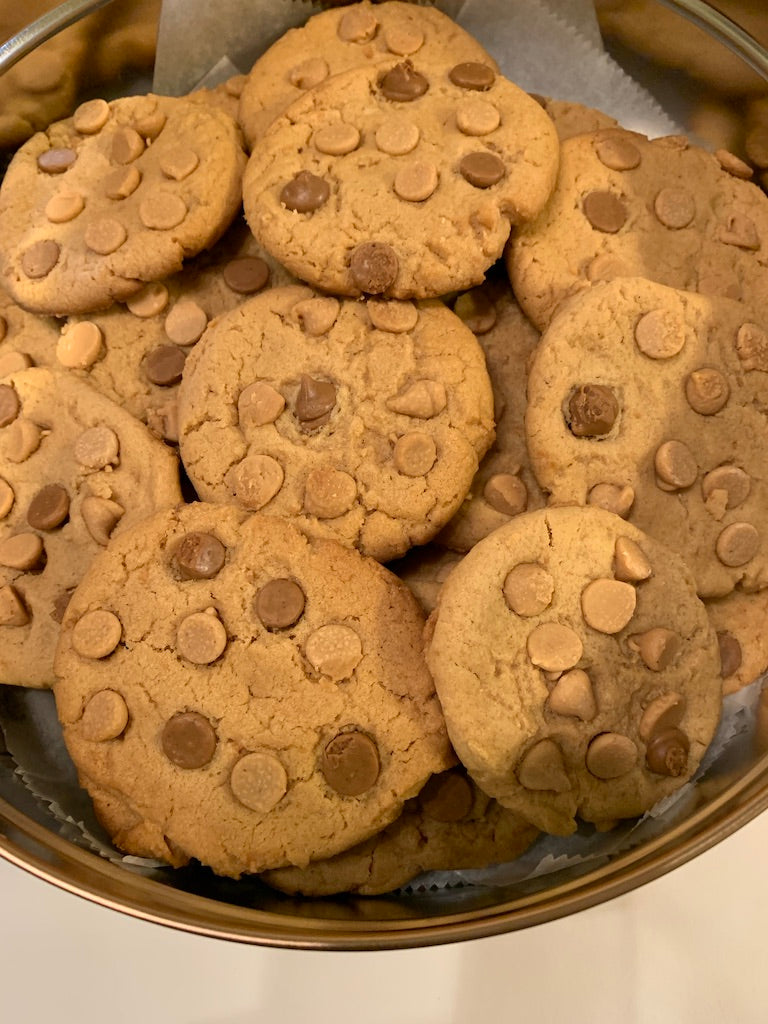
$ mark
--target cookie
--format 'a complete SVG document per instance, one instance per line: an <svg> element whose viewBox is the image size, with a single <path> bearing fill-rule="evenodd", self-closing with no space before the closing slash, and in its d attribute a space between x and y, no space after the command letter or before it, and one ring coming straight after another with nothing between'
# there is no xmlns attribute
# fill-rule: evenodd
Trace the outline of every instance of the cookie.
<svg viewBox="0 0 768 1024"><path fill-rule="evenodd" d="M242 74L235 74L220 84L210 88L200 88L186 95L185 99L190 102L197 102L211 105L222 110L231 117L236 120L238 116L239 103L246 80L246 76Z"/></svg>
<svg viewBox="0 0 768 1024"><path fill-rule="evenodd" d="M23 309L0 287L0 378L31 366L54 366L56 361L56 348L60 331L59 322L53 318L37 316Z"/></svg>
<svg viewBox="0 0 768 1024"><path fill-rule="evenodd" d="M592 822L635 817L691 778L717 726L721 701L721 680L717 640L686 564L673 552L614 515L598 508L547 508L518 517L483 540L468 553L445 582L430 623L427 655L455 750L480 788L542 830L565 835L576 828L576 816Z"/></svg>
<svg viewBox="0 0 768 1024"><path fill-rule="evenodd" d="M752 683L768 670L768 590L753 594L736 591L720 599L706 602L706 608L719 641L724 696L730 694Z"/></svg>
<svg viewBox="0 0 768 1024"><path fill-rule="evenodd" d="M606 129L619 127L616 119L601 111L579 103L542 96L531 93L532 97L536 99L554 122L558 136L561 142L574 136Z"/></svg>
<svg viewBox="0 0 768 1024"><path fill-rule="evenodd" d="M493 388L496 439L480 466L467 496L458 511L436 539L437 543L464 553L486 535L522 512L543 507L545 500L530 467L525 436L526 384L528 363L539 341L539 334L522 312L506 283L493 281L456 298L453 309L476 335L484 352Z"/></svg>
<svg viewBox="0 0 768 1024"><path fill-rule="evenodd" d="M110 539L154 511L180 502L177 458L129 414L81 382L38 366L5 376L0 386L0 682L39 688L52 685L54 651L64 610L73 590L92 561Z"/></svg>
<svg viewBox="0 0 768 1024"><path fill-rule="evenodd" d="M236 124L222 112L205 105L149 95L118 99L109 104L99 98L80 105L71 120L58 122L26 143L15 155L0 189L0 217L5 227L0 242L0 262L3 284L18 303L31 311L59 315L93 312L136 293L143 283L159 279L179 270L183 261L214 243L233 219L240 204L240 187L244 158Z"/></svg>
<svg viewBox="0 0 768 1024"><path fill-rule="evenodd" d="M181 865L192 857L230 877L330 856L385 827L431 775L451 765L441 712L421 651L422 614L406 588L381 566L334 542L309 539L289 523L228 507L193 504L148 519L110 544L78 588L67 611L57 654L55 695L65 741L101 820L121 849Z"/></svg>
<svg viewBox="0 0 768 1024"><path fill-rule="evenodd" d="M384 562L433 537L458 508L493 437L492 394L481 350L470 330L441 303L357 302L322 296L303 286L270 289L214 322L187 359L179 394L179 442L183 463L200 497L286 517Z"/></svg>
<svg viewBox="0 0 768 1024"><path fill-rule="evenodd" d="M380 4L365 2L353 4L341 10L328 10L312 16L303 27L288 30L254 63L242 91L238 117L248 144L251 150L273 122L292 103L333 75L369 64L401 58L433 61L438 63L481 62L498 71L496 63L478 42L453 21L436 9L390 0Z"/></svg>
<svg viewBox="0 0 768 1024"><path fill-rule="evenodd" d="M398 889L424 871L484 868L492 864L513 860L524 852L538 836L538 830L482 793L459 767L431 777L418 797L408 801L402 815L382 832L363 843L328 860L314 862L304 869L284 868L264 873L260 878L272 887L290 894L325 896L346 892L362 895L375 895Z"/></svg>
<svg viewBox="0 0 768 1024"><path fill-rule="evenodd" d="M512 225L527 222L541 210L554 185L559 146L553 124L535 100L483 63L425 64L416 60L357 68L329 79L295 102L275 121L250 158L243 181L245 215L256 238L292 273L316 287L342 295L376 294L399 299L433 297L481 283L485 272L501 254Z"/></svg>
<svg viewBox="0 0 768 1024"><path fill-rule="evenodd" d="M768 196L742 176L743 163L726 154L714 155L692 145L683 137L665 137L650 141L640 134L611 130L567 139L562 145L558 185L541 216L515 233L505 256L517 300L537 327L544 329L562 299L599 281L625 276L645 277L675 288L746 301L760 314L768 310Z"/></svg>
<svg viewBox="0 0 768 1024"><path fill-rule="evenodd" d="M598 504L620 514L679 553L691 566L700 597L722 597L736 587L756 591L768 586L768 455L764 443L768 397L768 335L750 309L739 303L676 291L643 279L622 279L593 286L562 307L539 344L529 375L526 425L531 462L540 484L553 503Z"/></svg>
<svg viewBox="0 0 768 1024"><path fill-rule="evenodd" d="M387 567L399 577L409 588L426 614L430 614L436 606L440 590L451 571L460 560L462 556L456 552L443 548L436 544L432 543L411 549L404 557L389 563Z"/></svg>

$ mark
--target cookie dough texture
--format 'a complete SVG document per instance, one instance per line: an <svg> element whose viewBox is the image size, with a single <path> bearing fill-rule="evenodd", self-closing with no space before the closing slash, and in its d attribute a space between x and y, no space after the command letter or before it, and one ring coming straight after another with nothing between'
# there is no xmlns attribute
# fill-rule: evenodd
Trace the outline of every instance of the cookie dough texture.
<svg viewBox="0 0 768 1024"><path fill-rule="evenodd" d="M238 503L251 510L287 517L317 533L336 538L382 561L401 556L411 545L425 543L446 523L460 504L493 437L492 394L481 349L468 327L440 302L340 301L295 285L262 293L213 323L187 360L179 394L180 444L183 463L201 499Z"/></svg>
<svg viewBox="0 0 768 1024"><path fill-rule="evenodd" d="M386 569L333 542L309 539L288 523L236 509L193 504L149 519L111 544L80 586L67 611L57 658L56 702L68 747L101 819L121 849L181 865L193 856L220 874L233 876L332 856L387 826L431 775L451 765L442 716L421 651L422 614L406 589ZM116 622L116 639L107 652L93 640L96 615Z"/></svg>
<svg viewBox="0 0 768 1024"><path fill-rule="evenodd" d="M476 40L438 10L392 0L379 4L364 2L340 9L324 11L310 18L304 26L289 30L258 59L249 74L241 94L238 117L248 144L251 149L276 118L293 102L331 76L358 67L404 57L454 63L461 61L479 61L497 69L496 63Z"/></svg>
<svg viewBox="0 0 768 1024"><path fill-rule="evenodd" d="M545 831L564 835L576 828L576 816L593 821L638 816L691 777L714 733L719 718L721 685L717 641L686 565L677 555L612 514L591 508L548 508L519 517L481 541L453 571L444 585L431 624L427 654L454 748L474 779L485 792Z"/></svg>
<svg viewBox="0 0 768 1024"><path fill-rule="evenodd" d="M378 294L396 298L431 298L480 283L486 270L501 254L512 225L530 220L541 210L555 184L559 145L553 124L536 101L483 63L423 63L416 59L355 69L333 77L296 101L277 119L251 156L243 179L245 215L255 236L292 273L316 287L343 295Z"/></svg>
<svg viewBox="0 0 768 1024"><path fill-rule="evenodd" d="M485 796L467 777L462 768L455 768L432 777L419 795L407 802L403 814L382 832L363 843L328 860L314 862L304 869L288 868L267 872L261 876L268 885L290 894L325 896L343 892L372 895L388 892L405 885L424 871L480 868L511 860L523 853L538 835L538 831L517 815Z"/></svg>
<svg viewBox="0 0 768 1024"><path fill-rule="evenodd" d="M541 330L548 324L559 302L597 281L626 276L645 277L671 287L749 302L759 314L768 308L768 197L755 185L727 171L716 156L689 144L684 137L663 137L650 141L641 135L620 130L609 130L571 138L562 144L558 183L548 205L538 218L515 233L505 254L513 288L524 311Z"/></svg>
<svg viewBox="0 0 768 1024"><path fill-rule="evenodd" d="M177 457L129 414L81 382L39 367L11 374L0 381L0 543L0 682L40 688L52 685L54 651L66 602L88 567L110 538L157 510L180 502Z"/></svg>
<svg viewBox="0 0 768 1024"><path fill-rule="evenodd" d="M718 638L720 649L724 696L733 693L754 682L768 669L768 590L755 594L736 591L720 599L706 602L707 611Z"/></svg>
<svg viewBox="0 0 768 1024"><path fill-rule="evenodd" d="M56 362L56 348L60 331L59 322L51 317L43 317L29 313L17 304L5 291L0 288L0 378L31 366L54 366Z"/></svg>
<svg viewBox="0 0 768 1024"><path fill-rule="evenodd" d="M529 375L527 425L529 455L539 482L554 504L595 503L627 515L632 523L680 553L692 568L701 597L721 597L737 587L754 592L768 586L768 544L766 516L768 461L765 446L768 356L768 335L753 311L737 302L679 292L642 279L619 279L594 286L562 307L541 340Z"/></svg>
<svg viewBox="0 0 768 1024"><path fill-rule="evenodd" d="M79 106L71 120L58 122L29 140L15 155L0 189L0 214L4 227L0 248L3 284L18 303L31 311L58 315L93 312L132 295L144 284L180 270L183 261L215 242L235 216L239 205L244 157L236 124L225 113L205 105L149 95L112 101L93 100Z"/></svg>

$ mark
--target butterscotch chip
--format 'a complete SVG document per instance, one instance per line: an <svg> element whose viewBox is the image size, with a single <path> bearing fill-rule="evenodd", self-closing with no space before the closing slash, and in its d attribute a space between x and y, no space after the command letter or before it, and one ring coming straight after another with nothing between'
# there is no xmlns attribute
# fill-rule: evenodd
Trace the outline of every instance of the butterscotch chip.
<svg viewBox="0 0 768 1024"><path fill-rule="evenodd" d="M360 636L349 626L332 624L321 627L313 632L308 638L305 645L305 654L315 671L337 682L349 678L362 659L363 652Z"/></svg>
<svg viewBox="0 0 768 1024"><path fill-rule="evenodd" d="M42 430L35 422L25 417L18 417L9 427L7 432L6 457L9 461L16 463L22 463L38 450L42 440Z"/></svg>
<svg viewBox="0 0 768 1024"><path fill-rule="evenodd" d="M654 458L654 465L656 473L660 480L673 489L683 489L691 486L695 481L698 475L698 468L695 458L689 448L682 442L675 440L665 442L657 448Z"/></svg>
<svg viewBox="0 0 768 1024"><path fill-rule="evenodd" d="M293 309L305 333L314 336L325 334L334 326L339 315L340 307L338 300L328 297L317 297L302 301L296 304Z"/></svg>
<svg viewBox="0 0 768 1024"><path fill-rule="evenodd" d="M300 213L313 213L326 203L330 195L330 186L326 180L308 171L300 171L292 180L285 184L280 194L280 201L286 209Z"/></svg>
<svg viewBox="0 0 768 1024"><path fill-rule="evenodd" d="M444 410L447 404L447 396L445 387L440 381L426 380L421 380L409 385L398 395L387 399L387 408L397 413L423 419L430 419Z"/></svg>
<svg viewBox="0 0 768 1024"><path fill-rule="evenodd" d="M143 287L133 296L127 300L126 305L130 312L141 318L147 318L156 316L163 312L168 305L169 297L168 288L161 282L151 282Z"/></svg>
<svg viewBox="0 0 768 1024"><path fill-rule="evenodd" d="M329 75L329 68L327 63L324 59L317 57L312 57L292 67L288 74L288 79L294 87L304 90L309 90L320 84Z"/></svg>
<svg viewBox="0 0 768 1024"><path fill-rule="evenodd" d="M223 278L228 287L237 294L248 295L254 294L264 288L269 279L269 268L266 262L258 257L245 257L227 262L223 270Z"/></svg>
<svg viewBox="0 0 768 1024"><path fill-rule="evenodd" d="M33 529L47 531L57 528L66 520L69 514L70 501L69 496L65 488L57 484L49 484L40 489L35 495L30 504L27 513L27 521Z"/></svg>
<svg viewBox="0 0 768 1024"><path fill-rule="evenodd" d="M684 696L676 692L668 692L653 700L645 709L639 723L638 732L641 739L647 743L655 733L661 732L680 724L686 712L687 702Z"/></svg>
<svg viewBox="0 0 768 1024"><path fill-rule="evenodd" d="M0 587L0 626L12 626L17 627L27 625L30 620L29 614L17 589L11 585Z"/></svg>
<svg viewBox="0 0 768 1024"><path fill-rule="evenodd" d="M479 99L469 98L459 102L456 111L456 120L459 130L464 134L470 136L483 136L494 132L499 126L501 119L499 111L492 103Z"/></svg>
<svg viewBox="0 0 768 1024"><path fill-rule="evenodd" d="M718 369L710 367L702 367L691 372L685 380L685 393L687 401L693 410L702 415L712 415L724 408L730 396L730 387L726 378Z"/></svg>
<svg viewBox="0 0 768 1024"><path fill-rule="evenodd" d="M125 242L128 236L127 230L121 222L114 218L104 217L90 222L85 229L84 240L87 247L94 252L101 255L109 255L117 251Z"/></svg>
<svg viewBox="0 0 768 1024"><path fill-rule="evenodd" d="M256 597L255 606L256 613L264 626L268 629L282 629L294 625L302 617L305 606L305 595L300 586L291 579L272 579L260 589Z"/></svg>
<svg viewBox="0 0 768 1024"><path fill-rule="evenodd" d="M610 134L598 138L594 145L595 152L600 162L610 169L621 171L631 170L639 166L641 162L641 154L638 148L629 138L619 134Z"/></svg>
<svg viewBox="0 0 768 1024"><path fill-rule="evenodd" d="M167 178L178 181L182 181L194 172L199 165L199 156L193 149L183 147L166 151L160 159L160 166L163 173Z"/></svg>
<svg viewBox="0 0 768 1024"><path fill-rule="evenodd" d="M197 531L193 531L185 535L178 545L174 553L174 561L182 578L191 580L210 579L216 576L223 566L226 558L226 548L219 539L212 534Z"/></svg>
<svg viewBox="0 0 768 1024"><path fill-rule="evenodd" d="M129 716L128 708L123 697L116 690L106 689L97 692L90 698L85 706L80 723L80 730L84 739L93 742L104 742L120 737L128 724Z"/></svg>
<svg viewBox="0 0 768 1024"><path fill-rule="evenodd" d="M721 665L721 672L724 680L735 674L741 666L743 659L743 655L741 645L737 639L731 634L726 631L718 631L717 636L719 648Z"/></svg>
<svg viewBox="0 0 768 1024"><path fill-rule="evenodd" d="M627 219L627 211L623 201L612 192L605 190L595 190L584 196L583 203L584 214L593 228L604 233L615 234L623 227Z"/></svg>
<svg viewBox="0 0 768 1024"><path fill-rule="evenodd" d="M373 11L362 8L354 8L343 13L339 21L337 31L339 37L347 42L362 43L366 42L373 38L379 26L379 22Z"/></svg>
<svg viewBox="0 0 768 1024"><path fill-rule="evenodd" d="M263 381L256 381L243 389L238 399L238 417L241 428L255 427L274 422L282 412L285 407L285 398L270 385Z"/></svg>
<svg viewBox="0 0 768 1024"><path fill-rule="evenodd" d="M413 477L426 475L433 467L437 459L437 450L435 442L431 435L416 432L401 436L395 444L393 454L393 459L397 470L407 476Z"/></svg>
<svg viewBox="0 0 768 1024"><path fill-rule="evenodd" d="M225 627L216 615L204 612L190 614L180 622L177 632L177 649L182 656L195 664L209 664L217 660L225 650L227 643L227 635Z"/></svg>
<svg viewBox="0 0 768 1024"><path fill-rule="evenodd" d="M74 220L83 211L85 204L83 197L79 193L70 191L63 191L51 197L45 208L45 214L48 220L53 223L64 223Z"/></svg>
<svg viewBox="0 0 768 1024"><path fill-rule="evenodd" d="M659 672L663 671L671 665L680 651L682 646L681 638L678 633L665 627L655 627L643 633L632 636L630 645L637 650L646 666L653 671Z"/></svg>
<svg viewBox="0 0 768 1024"><path fill-rule="evenodd" d="M321 765L322 772L329 786L342 796L359 796L371 789L378 779L380 768L379 754L375 742L367 735L357 730L339 734L327 744L323 751Z"/></svg>
<svg viewBox="0 0 768 1024"><path fill-rule="evenodd" d="M64 330L61 335L56 347L57 360L63 365L70 368L86 369L93 365L98 358L102 348L103 336L102 332L98 325L90 321L80 321Z"/></svg>
<svg viewBox="0 0 768 1024"><path fill-rule="evenodd" d="M540 614L550 605L554 592L554 580L551 574L542 566L536 563L521 563L513 568L506 576L503 587L504 596L509 608L518 615L528 617Z"/></svg>
<svg viewBox="0 0 768 1024"><path fill-rule="evenodd" d="M76 130L82 134L88 135L98 133L106 124L109 117L109 106L104 99L95 99L81 104L75 111L73 117L73 123Z"/></svg>
<svg viewBox="0 0 768 1024"><path fill-rule="evenodd" d="M253 455L245 458L227 474L227 480L236 499L247 508L256 511L267 505L279 491L283 484L284 476L283 468L278 461L268 455Z"/></svg>
<svg viewBox="0 0 768 1024"><path fill-rule="evenodd" d="M393 333L406 333L411 331L417 326L419 314L417 307L413 303L394 300L380 300L370 299L367 304L367 311L373 325L379 329Z"/></svg>
<svg viewBox="0 0 768 1024"><path fill-rule="evenodd" d="M168 760L178 767L189 770L202 768L211 761L215 753L218 741L214 727L206 717L197 712L178 712L167 721L162 731L160 740L163 751Z"/></svg>
<svg viewBox="0 0 768 1024"><path fill-rule="evenodd" d="M492 68L488 65L478 62L462 62L454 66L449 72L449 78L453 83L461 88L480 91L486 91L493 85L496 77Z"/></svg>
<svg viewBox="0 0 768 1024"><path fill-rule="evenodd" d="M498 321L497 309L483 288L475 288L462 293L456 300L453 306L454 312L458 315L474 334L485 334L492 330Z"/></svg>
<svg viewBox="0 0 768 1024"><path fill-rule="evenodd" d="M102 609L98 609L86 613L79 618L72 631L72 647L82 657L95 660L107 657L117 648L122 636L122 626L118 617L112 612Z"/></svg>
<svg viewBox="0 0 768 1024"><path fill-rule="evenodd" d="M357 486L353 477L342 471L326 468L312 470L308 475L304 495L304 510L310 514L322 519L336 518L351 509L357 498Z"/></svg>
<svg viewBox="0 0 768 1024"><path fill-rule="evenodd" d="M578 634L569 627L553 621L537 625L527 638L527 650L529 658L533 664L547 671L564 671L574 667L583 654L583 644Z"/></svg>
<svg viewBox="0 0 768 1024"><path fill-rule="evenodd" d="M718 536L715 549L718 558L725 566L737 567L747 564L757 553L760 546L760 536L757 530L750 522L735 522L726 526Z"/></svg>
<svg viewBox="0 0 768 1024"><path fill-rule="evenodd" d="M528 502L528 493L525 483L516 474L493 474L486 483L483 489L483 497L494 509L506 515L513 516L520 514L526 510Z"/></svg>
<svg viewBox="0 0 768 1024"><path fill-rule="evenodd" d="M353 125L342 122L318 130L313 137L313 143L320 152L334 156L344 155L354 151L360 143L361 136L359 130Z"/></svg>
<svg viewBox="0 0 768 1024"><path fill-rule="evenodd" d="M730 509L736 507L746 501L750 493L752 485L750 477L739 467L732 465L722 465L705 474L702 480L702 492L705 502L718 491L725 495L725 508Z"/></svg>
<svg viewBox="0 0 768 1024"><path fill-rule="evenodd" d="M474 800L472 785L465 776L455 771L449 771L433 776L418 795L419 806L427 817L440 822L458 822L466 818L471 812Z"/></svg>
<svg viewBox="0 0 768 1024"><path fill-rule="evenodd" d="M405 155L414 150L419 141L420 131L417 125L401 117L394 117L379 126L375 134L375 139L377 146L382 152L395 156Z"/></svg>
<svg viewBox="0 0 768 1024"><path fill-rule="evenodd" d="M654 735L648 744L646 752L646 762L651 771L664 775L675 777L681 776L686 769L690 747L690 743L687 736L678 728L669 728Z"/></svg>
<svg viewBox="0 0 768 1024"><path fill-rule="evenodd" d="M37 158L37 166L45 173L57 175L63 173L67 170L75 163L77 156L75 151L67 147L55 147L41 153Z"/></svg>
<svg viewBox="0 0 768 1024"><path fill-rule="evenodd" d="M415 26L397 25L392 25L384 28L384 37L387 48L390 52L400 56L409 56L416 52L423 46L425 37L423 31Z"/></svg>
<svg viewBox="0 0 768 1024"><path fill-rule="evenodd" d="M21 406L17 393L11 385L0 384L0 427L5 427L14 421L20 412Z"/></svg>
<svg viewBox="0 0 768 1024"><path fill-rule="evenodd" d="M243 805L256 812L267 813L277 805L288 790L288 777L285 769L278 757L270 753L254 752L241 757L234 765L230 778L230 787L235 798Z"/></svg>
<svg viewBox="0 0 768 1024"><path fill-rule="evenodd" d="M135 129L128 127L123 127L116 132L112 139L111 156L113 162L122 165L129 164L138 159L144 151L145 147L144 139ZM161 167L166 156L161 159Z"/></svg>
<svg viewBox="0 0 768 1024"><path fill-rule="evenodd" d="M639 349L650 358L657 359L668 359L680 352L685 344L685 328L681 319L663 308L650 311L642 316L635 326L635 340Z"/></svg>
<svg viewBox="0 0 768 1024"><path fill-rule="evenodd" d="M198 341L207 327L208 317L204 309L196 302L190 299L183 299L175 304L166 317L164 325L165 332L171 342L176 345L189 346Z"/></svg>
<svg viewBox="0 0 768 1024"><path fill-rule="evenodd" d="M47 239L35 243L25 250L21 258L21 266L28 279L38 279L46 277L58 263L60 255L60 245L53 240Z"/></svg>
<svg viewBox="0 0 768 1024"><path fill-rule="evenodd" d="M141 171L133 164L126 167L117 168L104 179L103 186L105 194L108 198L115 200L125 200L134 193L142 181Z"/></svg>
<svg viewBox="0 0 768 1024"><path fill-rule="evenodd" d="M125 513L125 508L113 500L90 495L83 499L80 510L83 520L90 535L99 545L106 546L114 529Z"/></svg>
<svg viewBox="0 0 768 1024"><path fill-rule="evenodd" d="M89 429L83 432L75 443L73 452L76 460L83 465L92 469L101 469L109 465L116 465L119 460L120 443L117 434L110 428L105 425L101 425Z"/></svg>
<svg viewBox="0 0 768 1024"><path fill-rule="evenodd" d="M516 774L521 786L531 791L550 790L557 792L564 792L570 790L572 785L565 768L561 750L552 739L543 739L528 750L517 769Z"/></svg>
<svg viewBox="0 0 768 1024"><path fill-rule="evenodd" d="M696 205L694 196L685 188L662 188L657 194L654 201L654 211L658 219L665 227L678 230L688 226L696 216Z"/></svg>
<svg viewBox="0 0 768 1024"><path fill-rule="evenodd" d="M503 161L496 155L487 151L480 151L468 154L462 158L459 168L461 174L469 184L480 189L487 189L499 183L505 175L506 171Z"/></svg>
<svg viewBox="0 0 768 1024"><path fill-rule="evenodd" d="M391 246L378 242L368 242L355 247L350 260L350 270L353 282L362 292L370 294L380 294L387 291L395 282L399 268L397 256Z"/></svg>
<svg viewBox="0 0 768 1024"><path fill-rule="evenodd" d="M547 703L549 710L553 713L576 718L582 721L591 721L597 713L597 705L591 681L587 673L581 669L573 669L562 674L551 691Z"/></svg>
<svg viewBox="0 0 768 1024"><path fill-rule="evenodd" d="M619 414L619 405L615 395L610 388L596 384L586 384L578 387L571 396L568 403L569 428L576 437L603 437L611 432Z"/></svg>
<svg viewBox="0 0 768 1024"><path fill-rule="evenodd" d="M724 170L738 178L745 180L749 180L753 175L753 170L749 165L734 154L725 149L716 149L714 155L720 165Z"/></svg>
<svg viewBox="0 0 768 1024"><path fill-rule="evenodd" d="M0 520L7 517L13 507L15 499L14 491L10 484L4 479L0 477Z"/></svg>
<svg viewBox="0 0 768 1024"><path fill-rule="evenodd" d="M437 187L439 179L438 170L432 162L423 161L415 161L400 168L395 176L393 188L395 192L401 199L411 202L418 202L423 201L430 197Z"/></svg>
<svg viewBox="0 0 768 1024"><path fill-rule="evenodd" d="M178 383L181 380L187 353L176 345L161 345L147 353L144 362L144 370L148 379L152 383L162 387L168 387Z"/></svg>
<svg viewBox="0 0 768 1024"><path fill-rule="evenodd" d="M629 583L604 578L592 581L582 590L581 597L582 613L587 624L601 633L616 634L626 627L633 617L636 606L636 591Z"/></svg>
<svg viewBox="0 0 768 1024"><path fill-rule="evenodd" d="M637 757L637 747L629 737L616 733L602 733L594 738L588 748L586 756L586 765L589 772L598 778L607 780L620 777L626 774L634 768Z"/></svg>
<svg viewBox="0 0 768 1024"><path fill-rule="evenodd" d="M618 580L630 583L638 582L650 578L653 572L651 564L639 545L628 537L618 537L615 544L614 555L614 576Z"/></svg>
<svg viewBox="0 0 768 1024"><path fill-rule="evenodd" d="M139 215L144 226L150 229L160 231L167 231L180 225L185 219L188 213L187 205L181 197L173 193L165 193L159 191L151 194L139 204Z"/></svg>

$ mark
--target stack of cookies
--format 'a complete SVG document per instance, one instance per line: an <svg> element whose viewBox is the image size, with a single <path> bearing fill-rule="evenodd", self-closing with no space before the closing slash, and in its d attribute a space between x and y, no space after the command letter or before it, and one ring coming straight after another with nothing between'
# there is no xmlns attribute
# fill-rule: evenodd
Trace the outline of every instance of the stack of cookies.
<svg viewBox="0 0 768 1024"><path fill-rule="evenodd" d="M723 689L749 683L768 663L757 641L768 578L762 435L766 417L768 204L735 156L698 151L681 138L647 141L597 112L528 95L502 76L491 54L438 11L396 1L333 8L279 39L247 76L179 100L152 95L85 103L19 149L0 188L0 375L0 678L11 685L53 687L65 741L99 817L119 849L181 867L193 858L230 877L256 872L288 893L387 892L423 870L480 867L519 856L542 830L559 835L640 815L693 776L718 724Z"/></svg>

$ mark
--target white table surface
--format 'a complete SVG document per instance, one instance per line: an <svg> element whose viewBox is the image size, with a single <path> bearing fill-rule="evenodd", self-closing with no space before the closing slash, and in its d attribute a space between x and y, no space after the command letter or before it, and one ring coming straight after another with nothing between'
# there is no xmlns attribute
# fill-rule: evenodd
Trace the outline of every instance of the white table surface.
<svg viewBox="0 0 768 1024"><path fill-rule="evenodd" d="M201 938L129 918L63 892L0 860L0 1020L5 1024L36 1024L51 1021L84 1024L294 1024L483 1024L487 1022L601 1024L765 1024L768 1019L768 951L765 940L768 917L768 816L767 812L700 858L635 892L569 918L505 936L427 949L373 953L327 953L274 950Z"/></svg>

